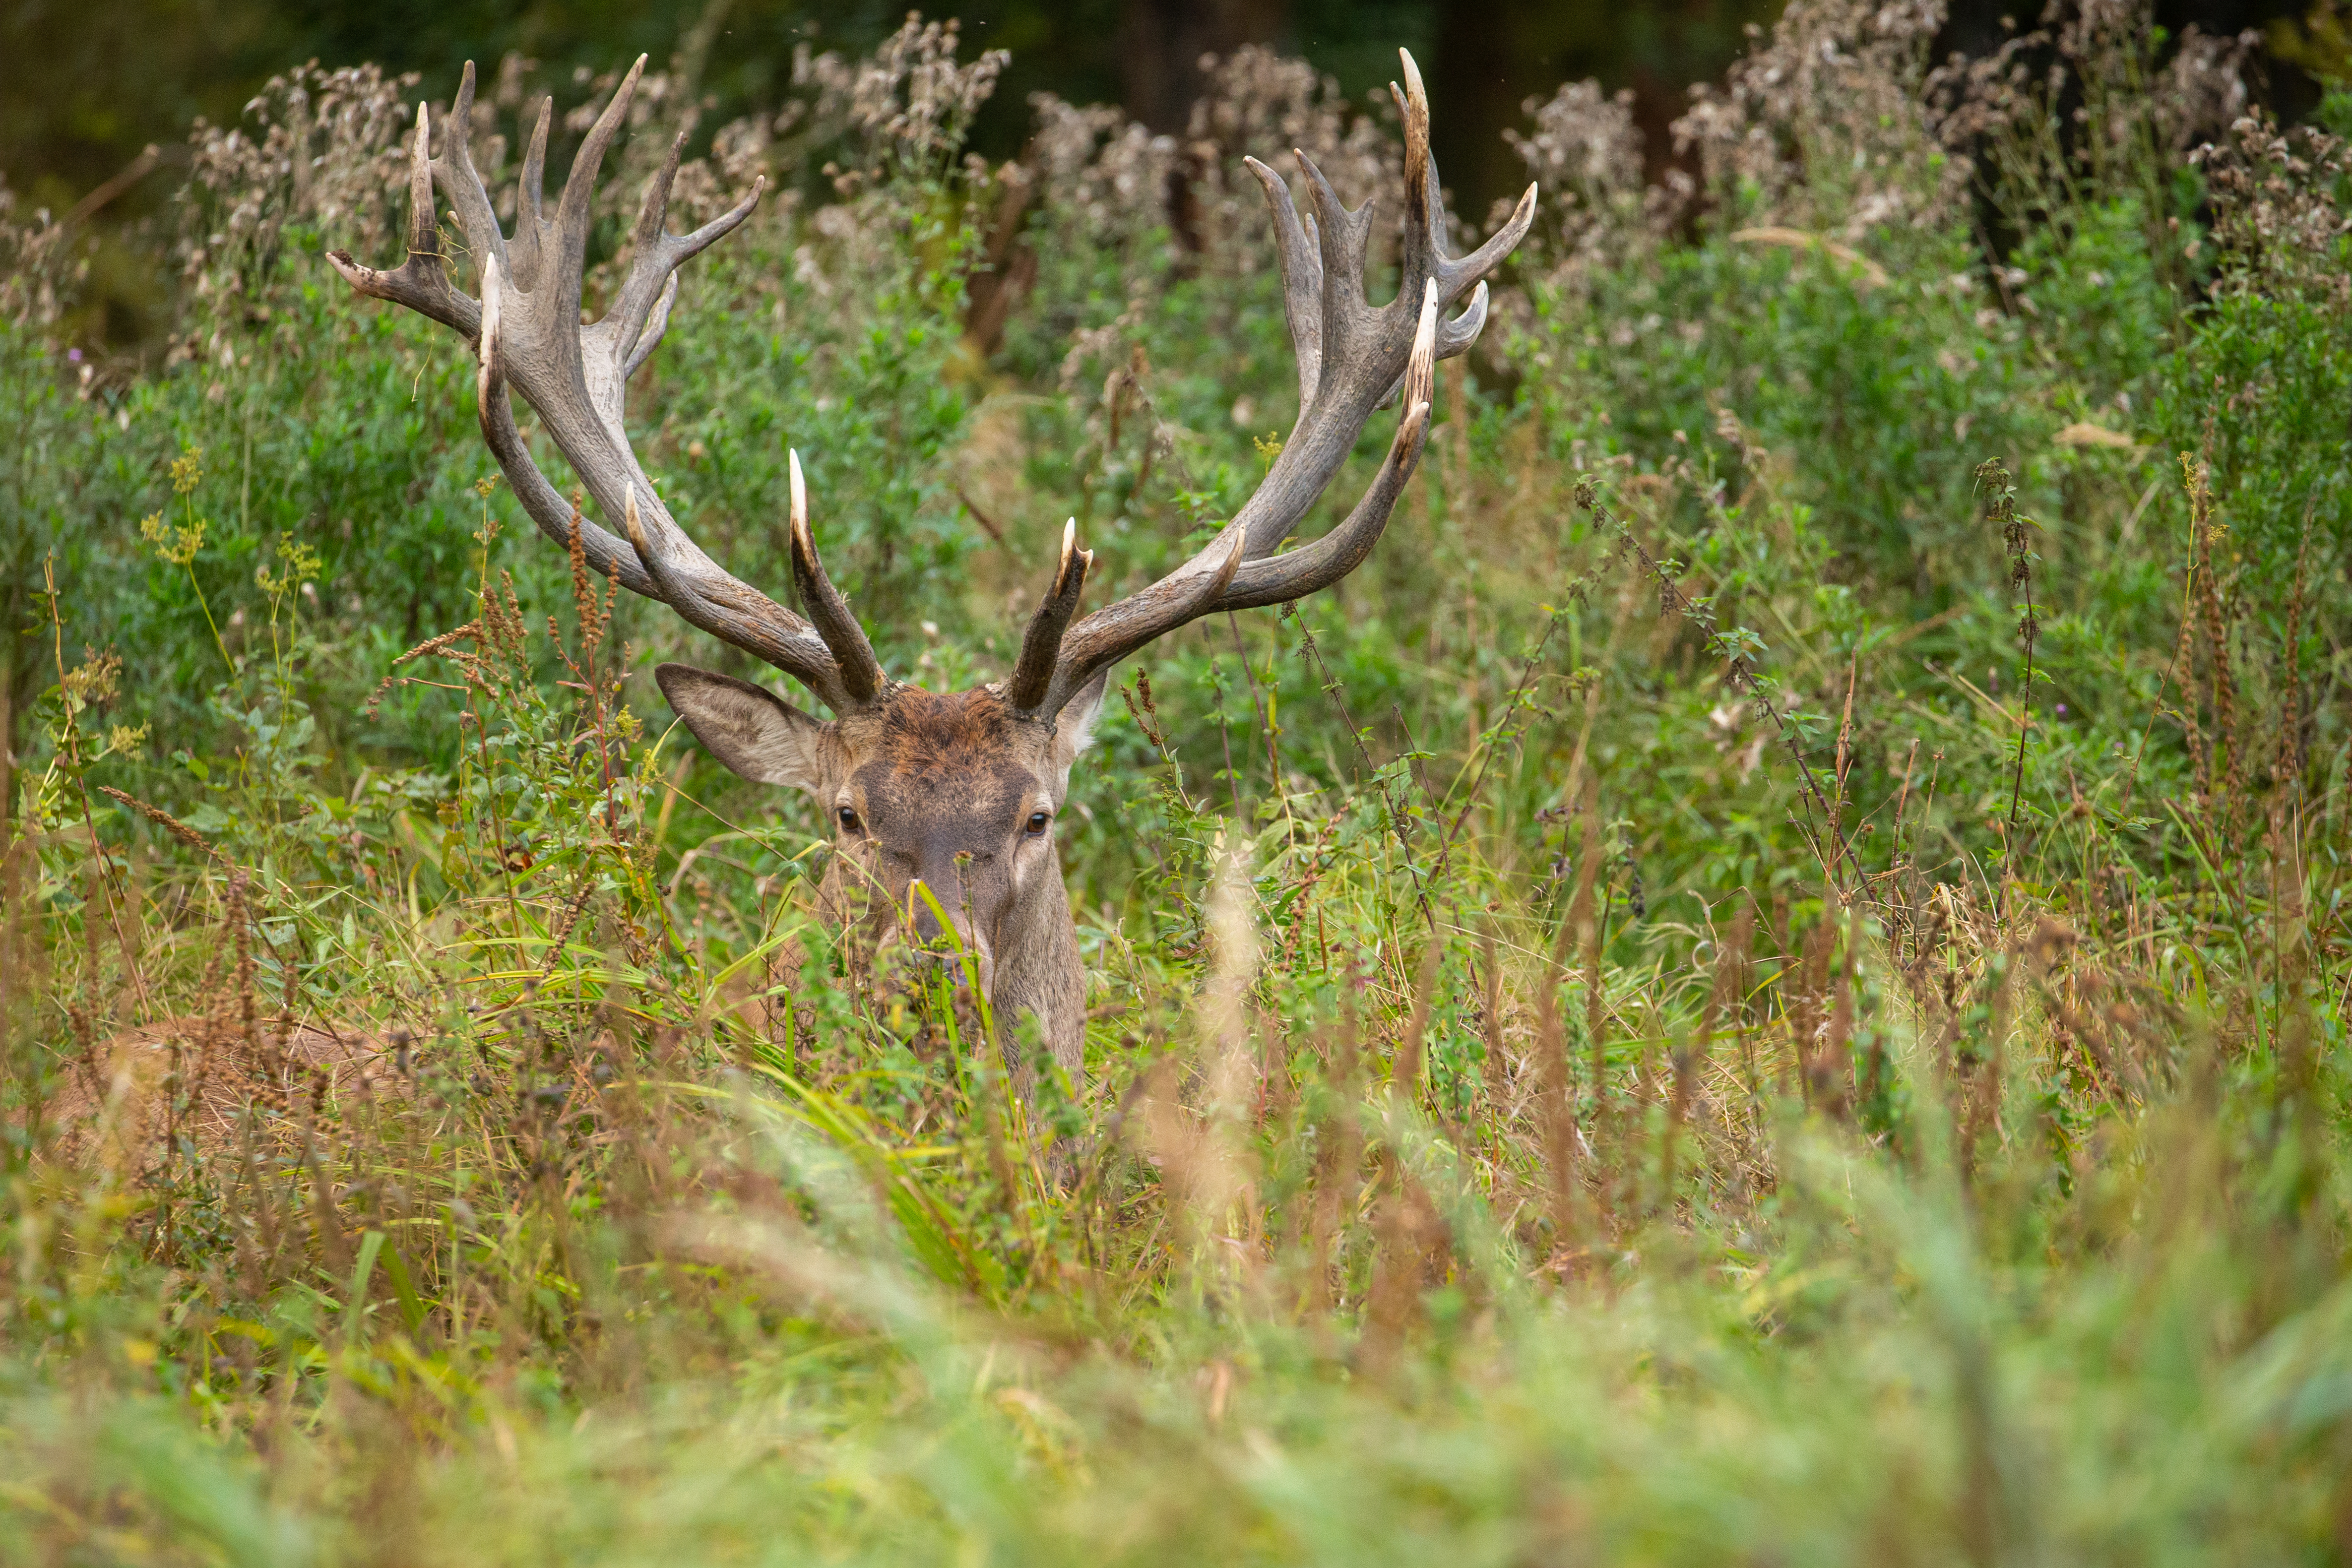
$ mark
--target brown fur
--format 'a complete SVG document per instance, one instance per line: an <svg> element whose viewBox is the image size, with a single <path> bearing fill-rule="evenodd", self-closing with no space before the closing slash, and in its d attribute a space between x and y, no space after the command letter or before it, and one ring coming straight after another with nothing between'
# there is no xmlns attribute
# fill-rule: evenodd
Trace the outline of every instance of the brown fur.
<svg viewBox="0 0 2352 1568"><path fill-rule="evenodd" d="M237 1021L218 1016L189 1015L125 1031L99 1047L95 1071L78 1063L68 1068L41 1106L42 1145L70 1164L96 1158L133 1170L143 1169L175 1131L201 1156L215 1162L242 1158L247 1107L269 1112L255 1123L263 1145L292 1132L305 1113L322 1119L351 1096L394 1092L404 1086L383 1058L383 1043L362 1032L297 1025L280 1040L278 1025L263 1025L254 1049L248 1050ZM174 1128L173 1101L182 1101Z"/></svg>
<svg viewBox="0 0 2352 1568"><path fill-rule="evenodd" d="M667 664L658 674L665 694L706 747L735 770L751 779L793 785L811 794L834 827L836 852L820 888L820 910L835 925L858 925L880 939L907 936L974 951L1015 1081L1027 1090L1034 1079L1015 1046L1027 1013L1074 1083L1082 1078L1086 978L1051 831L1069 772L1100 704L1099 683L1053 724L1016 715L996 686L945 695L894 684L871 706L823 724L756 686ZM954 929L952 943L912 883L927 885ZM1033 833L1028 824L1042 811L1046 826Z"/></svg>

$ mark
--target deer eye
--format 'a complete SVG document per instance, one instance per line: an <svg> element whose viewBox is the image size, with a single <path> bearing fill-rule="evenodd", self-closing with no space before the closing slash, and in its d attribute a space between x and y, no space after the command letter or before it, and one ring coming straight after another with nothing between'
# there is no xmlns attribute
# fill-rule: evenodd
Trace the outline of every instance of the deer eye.
<svg viewBox="0 0 2352 1568"><path fill-rule="evenodd" d="M1027 832L1033 836L1042 835L1046 830L1050 821L1049 813L1041 810L1032 813L1027 821L1026 827Z"/></svg>
<svg viewBox="0 0 2352 1568"><path fill-rule="evenodd" d="M845 831L853 833L859 831L862 827L861 820L856 810L845 805L838 808L837 816L841 828Z"/></svg>

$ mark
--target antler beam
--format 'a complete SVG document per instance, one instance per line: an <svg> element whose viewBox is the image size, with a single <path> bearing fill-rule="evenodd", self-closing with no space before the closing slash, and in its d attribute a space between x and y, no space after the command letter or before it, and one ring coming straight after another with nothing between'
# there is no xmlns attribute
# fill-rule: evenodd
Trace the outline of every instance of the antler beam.
<svg viewBox="0 0 2352 1568"><path fill-rule="evenodd" d="M1042 711L1052 715L1104 668L1173 630L1209 614L1292 601L1329 586L1360 565L1376 544L1425 446L1432 398L1437 320L1436 284L1424 284L1424 305L1403 380L1403 408L1387 455L1362 499L1341 524L1310 546L1277 556L1247 558L1247 528L1238 516L1202 553L1217 562L1205 575L1180 570L1142 591L1090 615L1060 640L1060 657Z"/></svg>
<svg viewBox="0 0 2352 1568"><path fill-rule="evenodd" d="M721 570L674 520L627 442L624 414L625 383L662 340L677 299L677 268L742 225L759 202L761 181L731 210L683 236L666 231L667 208L685 141L681 133L646 190L635 228L632 265L611 309L596 323L581 326L581 299L594 183L646 63L640 56L583 140L550 220L541 188L552 100L543 103L520 169L512 239L501 230L468 148L477 75L470 61L442 128L442 156L430 157L430 111L420 103L411 153L407 256L395 270L368 268L340 249L328 258L357 292L402 305L457 330L477 348L478 411L485 439L524 507L549 538L569 546L576 513L541 472L515 422L505 391L510 379L606 517L625 520L626 541L583 519L581 544L588 564L634 592L666 602L690 623L791 674L837 712L870 702L883 682L871 649L822 571L803 521L794 529L795 574L811 595L814 625ZM437 184L480 268L480 300L451 285L433 196Z"/></svg>
<svg viewBox="0 0 2352 1568"><path fill-rule="evenodd" d="M579 314L594 183L645 68L639 57L584 139L550 219L541 191L552 101L543 103L520 167L513 236L502 232L469 151L476 75L469 62L442 131L442 155L432 158L430 110L420 103L411 152L407 256L397 269L377 271L336 250L329 258L357 291L405 306L457 331L477 347L478 413L486 441L526 509L549 537L569 546L576 527L587 562L635 592L667 603L689 622L792 674L836 712L869 706L889 686L868 640L816 555L797 453L791 455L793 572L809 615L803 619L724 571L676 523L628 444L624 417L625 382L659 343L677 301L677 268L744 223L762 193L759 183L732 210L683 236L664 223L685 140L678 136L643 197L629 271L607 315L583 327ZM1450 256L1422 79L1411 55L1401 51L1405 86L1391 86L1405 119L1407 188L1398 298L1379 308L1366 302L1364 274L1372 209L1346 209L1311 159L1297 154L1314 216L1303 219L1288 183L1251 159L1272 211L1302 397L1299 419L1265 480L1214 540L1161 581L1072 624L1092 559L1067 528L1055 580L1029 626L1006 693L1015 710L1048 720L1105 667L1203 614L1293 600L1335 582L1360 565L1377 542L1426 442L1434 361L1466 350L1486 319L1486 277L1520 241L1531 222L1538 191L1532 184L1498 233L1465 257ZM1340 525L1307 548L1274 554L1327 488L1375 407L1400 392L1403 407L1389 452L1366 495ZM623 520L626 540L581 518L538 468L505 395L510 379L607 517ZM433 198L437 184L481 269L478 301L452 286Z"/></svg>
<svg viewBox="0 0 2352 1568"><path fill-rule="evenodd" d="M1283 602L1328 586L1359 566L1376 544L1425 444L1435 361L1465 352L1484 327L1487 306L1486 277L1515 249L1532 222L1538 191L1531 183L1504 226L1467 256L1450 256L1440 186L1430 149L1427 94L1411 53L1400 50L1405 85L1391 87L1404 118L1407 196L1400 256L1402 281L1397 298L1381 308L1367 303L1364 275L1373 208L1346 209L1310 158L1296 152L1315 214L1303 221L1287 182L1255 159L1244 160L1265 191L1273 216L1300 387L1299 419L1265 479L1216 538L1174 572L1134 596L1096 612L1058 637L1058 661L1037 713L1049 718L1101 669L1192 620L1215 612ZM1391 450L1366 494L1346 520L1316 543L1287 554L1274 554L1327 488L1375 408L1401 391L1403 407ZM1022 674L1032 670L1028 644L1045 635L1056 596L1049 595L1024 643ZM1468 305L1450 319L1444 315L1467 294Z"/></svg>

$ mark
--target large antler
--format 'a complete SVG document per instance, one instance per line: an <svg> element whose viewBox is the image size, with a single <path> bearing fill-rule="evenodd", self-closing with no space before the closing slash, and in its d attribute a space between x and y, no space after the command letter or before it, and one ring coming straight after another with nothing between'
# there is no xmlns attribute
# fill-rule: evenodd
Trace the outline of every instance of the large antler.
<svg viewBox="0 0 2352 1568"><path fill-rule="evenodd" d="M1407 187L1398 296L1383 308L1366 303L1364 273L1373 206L1347 210L1310 159L1297 152L1315 214L1303 224L1287 183L1255 158L1244 160L1265 191L1274 219L1302 397L1299 420L1262 484L1213 541L1167 578L1067 627L1089 558L1066 538L1055 585L1033 622L1007 693L1015 706L1048 719L1103 669L1167 632L1213 612L1295 601L1339 580L1360 564L1376 544L1425 444L1434 361L1466 351L1486 323L1488 274L1515 248L1532 221L1538 190L1531 183L1504 227L1467 256L1451 256L1437 174L1429 149L1428 107L1423 81L1410 52L1401 51L1405 87L1391 86L1404 116ZM1324 492L1376 407L1401 390L1400 423L1385 460L1360 502L1342 523L1311 545L1278 555L1273 553ZM1443 317L1467 292L1470 303L1457 317Z"/></svg>
<svg viewBox="0 0 2352 1568"><path fill-rule="evenodd" d="M592 194L603 159L625 118L646 60L640 56L583 142L551 219L543 213L542 180L552 99L544 101L521 166L512 240L502 233L467 145L476 78L470 61L442 131L442 156L429 157L429 111L419 103L410 168L411 211L406 261L390 272L363 267L340 249L328 258L358 292L404 305L463 334L479 351L478 412L485 438L516 494L545 535L568 547L576 513L541 473L516 424L505 387L510 378L606 517L625 520L628 543L583 519L581 543L588 563L634 592L667 603L690 623L791 674L837 712L862 706L884 685L874 653L818 561L809 534L796 456L793 463L794 573L815 625L722 570L675 522L627 443L624 422L625 384L663 338L677 295L677 268L742 224L761 195L761 182L733 209L685 236L666 232L667 205L686 138L681 132L647 189L635 231L632 267L610 310L592 326L580 323ZM450 285L432 193L437 182L480 271L482 297L478 302Z"/></svg>

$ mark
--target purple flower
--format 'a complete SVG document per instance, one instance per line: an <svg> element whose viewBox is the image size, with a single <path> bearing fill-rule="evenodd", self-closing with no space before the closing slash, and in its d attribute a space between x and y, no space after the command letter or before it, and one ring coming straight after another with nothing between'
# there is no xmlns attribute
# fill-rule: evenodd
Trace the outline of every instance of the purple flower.
<svg viewBox="0 0 2352 1568"><path fill-rule="evenodd" d="M67 357L69 362L79 363L83 358L81 350L78 347L69 349Z"/></svg>

